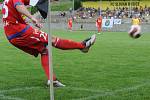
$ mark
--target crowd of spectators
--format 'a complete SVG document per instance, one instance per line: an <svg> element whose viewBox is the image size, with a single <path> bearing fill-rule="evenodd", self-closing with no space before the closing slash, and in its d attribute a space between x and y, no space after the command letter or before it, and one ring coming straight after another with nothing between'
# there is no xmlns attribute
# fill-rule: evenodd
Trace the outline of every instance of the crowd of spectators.
<svg viewBox="0 0 150 100"><path fill-rule="evenodd" d="M149 16L150 14L150 7L145 6L144 9L141 5L138 9L138 7L129 8L125 7L120 8L116 8L113 10L107 10L105 11L107 16L111 15L112 16L119 18L128 18L129 17L130 18L134 15L138 15L140 17Z"/></svg>
<svg viewBox="0 0 150 100"><path fill-rule="evenodd" d="M77 10L75 14L75 16L78 18L85 19L89 18L96 17L99 15L102 15L102 17L107 18L112 18L110 17L119 18L132 18L133 15L137 15L142 18L147 17L145 16L150 16L150 7L144 6L146 7L131 7L133 8L128 7L124 7L120 8L122 7L117 7L112 10L111 10L108 6L106 10L101 10L99 7L98 9L92 8L86 8L82 7Z"/></svg>
<svg viewBox="0 0 150 100"><path fill-rule="evenodd" d="M93 8L86 8L82 7L78 9L75 14L76 16L76 17L84 19L91 18L95 16L96 16L97 12L97 9Z"/></svg>

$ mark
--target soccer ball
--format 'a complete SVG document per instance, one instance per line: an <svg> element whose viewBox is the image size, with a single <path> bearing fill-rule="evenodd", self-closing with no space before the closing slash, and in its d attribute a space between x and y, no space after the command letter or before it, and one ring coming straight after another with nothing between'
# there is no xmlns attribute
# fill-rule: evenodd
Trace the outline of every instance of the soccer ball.
<svg viewBox="0 0 150 100"><path fill-rule="evenodd" d="M141 34L142 33L138 32L138 28L133 28L133 30L129 32L129 36L135 39L139 38L141 35Z"/></svg>

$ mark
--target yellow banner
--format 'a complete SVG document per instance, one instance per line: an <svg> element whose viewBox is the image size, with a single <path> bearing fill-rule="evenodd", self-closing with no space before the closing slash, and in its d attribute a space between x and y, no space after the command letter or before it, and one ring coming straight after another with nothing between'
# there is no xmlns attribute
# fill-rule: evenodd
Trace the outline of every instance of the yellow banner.
<svg viewBox="0 0 150 100"><path fill-rule="evenodd" d="M150 1L100 1L102 2L98 1L96 2L90 1L86 2L82 2L84 8L85 7L89 7L96 8L96 9L100 7L102 8L102 10L108 9L107 8L108 6L108 8L113 10L114 8L121 7L121 8L124 7L129 7L127 8L132 7L138 7L142 6L144 9L145 6L150 7Z"/></svg>
<svg viewBox="0 0 150 100"><path fill-rule="evenodd" d="M120 1L111 1L110 4L110 6L117 7L127 7L134 6L135 7L140 6L140 2L138 1L122 1L124 2Z"/></svg>

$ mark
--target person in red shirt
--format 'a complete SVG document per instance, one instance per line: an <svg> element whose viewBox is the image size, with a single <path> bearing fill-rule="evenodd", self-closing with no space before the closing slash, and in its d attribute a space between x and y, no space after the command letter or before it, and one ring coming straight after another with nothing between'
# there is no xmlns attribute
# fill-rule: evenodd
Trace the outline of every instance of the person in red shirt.
<svg viewBox="0 0 150 100"><path fill-rule="evenodd" d="M69 18L68 21L68 29L71 30L72 30L72 21L73 23L72 18Z"/></svg>
<svg viewBox="0 0 150 100"><path fill-rule="evenodd" d="M38 29L39 28L43 27L42 26L34 16L32 16L28 10L27 11L26 5L29 5L38 1L39 0L4 0L2 10L3 18L2 18L4 26L4 31L7 38L11 44L27 53L36 57L40 54L41 56L41 63L42 65L48 80L48 86L50 83L49 70L48 55L48 51L47 47L48 43L48 34ZM85 53L89 51L89 49L94 43L96 38L95 34L89 38L81 42L76 42L72 40L63 39L61 38L52 36L52 46L59 49L66 50L78 49ZM28 17L34 24L37 28L34 28L26 23L22 16L22 15ZM59 81L57 79L54 73L53 78L54 86L58 87L65 86Z"/></svg>
<svg viewBox="0 0 150 100"><path fill-rule="evenodd" d="M98 30L98 32L101 32L102 20L102 16L99 16L96 21L96 26Z"/></svg>

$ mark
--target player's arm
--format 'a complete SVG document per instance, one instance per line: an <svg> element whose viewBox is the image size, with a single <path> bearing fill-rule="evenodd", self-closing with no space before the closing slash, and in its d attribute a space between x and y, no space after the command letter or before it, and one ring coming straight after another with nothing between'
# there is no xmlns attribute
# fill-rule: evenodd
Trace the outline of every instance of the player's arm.
<svg viewBox="0 0 150 100"><path fill-rule="evenodd" d="M31 19L34 24L35 22L35 25L39 28L41 28L41 25L36 18L33 17L27 9L25 5L21 4L22 5L16 5L16 10L20 13L26 16L30 19Z"/></svg>

